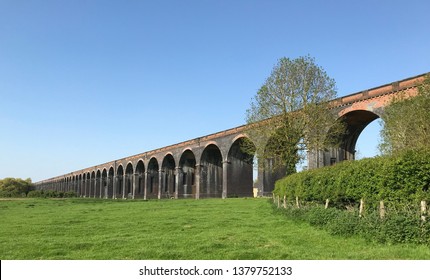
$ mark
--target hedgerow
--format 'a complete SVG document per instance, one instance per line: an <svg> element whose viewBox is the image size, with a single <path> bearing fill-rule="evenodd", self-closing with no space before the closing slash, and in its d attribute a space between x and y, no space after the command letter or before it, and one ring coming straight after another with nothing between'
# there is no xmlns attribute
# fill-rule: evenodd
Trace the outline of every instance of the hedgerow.
<svg viewBox="0 0 430 280"><path fill-rule="evenodd" d="M76 193L74 192L66 192L51 190L33 190L35 191L30 191L27 196L27 197L36 198L69 198L76 197Z"/></svg>
<svg viewBox="0 0 430 280"><path fill-rule="evenodd" d="M276 182L274 194L279 197L286 200L283 204L287 206L283 211L291 218L306 221L312 225L326 230L335 235L349 236L357 234L369 240L384 243L418 243L430 245L430 224L428 212L422 214L420 207L420 201L429 201L430 195L430 150L406 151L395 155L361 160L344 162L333 166L302 172L288 176ZM384 217L380 216L379 201L384 201ZM359 204L362 199L365 206L363 212L359 213ZM328 199L330 207L326 207Z"/></svg>
<svg viewBox="0 0 430 280"><path fill-rule="evenodd" d="M274 193L281 197L286 196L287 200L294 200L297 196L303 201L313 201L324 202L327 198L335 205L357 204L362 198L369 203L373 203L382 200L388 203L398 204L417 203L422 200L430 200L430 150L421 150L419 151L406 151L393 156L389 156L343 162L332 166L302 172L290 175L276 182Z"/></svg>
<svg viewBox="0 0 430 280"><path fill-rule="evenodd" d="M299 208L291 204L284 208L278 208L277 210L286 215L289 219L306 222L315 227L325 230L331 234L346 237L355 235L363 237L370 242L392 244L406 243L423 244L430 245L430 222L421 220L419 213L410 209L392 210L381 220L378 210L374 208L368 209L365 215L359 217L357 209L343 210L333 207L325 209L323 205L307 204L303 205Z"/></svg>

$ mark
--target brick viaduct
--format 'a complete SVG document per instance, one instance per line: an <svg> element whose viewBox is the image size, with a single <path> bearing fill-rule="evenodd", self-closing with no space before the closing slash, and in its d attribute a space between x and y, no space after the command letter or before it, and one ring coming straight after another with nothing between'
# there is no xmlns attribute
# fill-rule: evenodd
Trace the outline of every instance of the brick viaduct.
<svg viewBox="0 0 430 280"><path fill-rule="evenodd" d="M274 183L279 177L270 171L259 167L258 174L258 181L254 186L253 177L253 165L254 155L244 153L240 147L242 142L248 137L246 133L246 125L180 143L83 169L35 183L36 188L63 191L73 191L83 197L106 198L141 198L145 199L178 198L205 198L212 197L253 196L255 190L257 195L265 195L270 194L274 187ZM380 117L385 107L392 97L402 92L414 95L417 90L417 85L425 78L423 74L339 98L331 101L331 107L334 112L347 123L347 132L339 148L319 152L318 156L314 153L308 157L308 168L330 165L345 160L351 160L355 158L355 147L357 139L364 128L371 122Z"/></svg>

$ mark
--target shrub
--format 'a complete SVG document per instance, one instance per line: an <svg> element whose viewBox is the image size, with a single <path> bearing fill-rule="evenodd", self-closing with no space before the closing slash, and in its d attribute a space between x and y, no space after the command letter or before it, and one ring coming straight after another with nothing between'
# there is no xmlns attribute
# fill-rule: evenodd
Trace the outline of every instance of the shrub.
<svg viewBox="0 0 430 280"><path fill-rule="evenodd" d="M320 207L315 207L311 208L307 214L307 218L308 222L312 225L320 228L324 228L329 222L335 219L336 219L339 210L332 208L324 209L324 207L318 206Z"/></svg>
<svg viewBox="0 0 430 280"><path fill-rule="evenodd" d="M333 235L338 235L347 237L355 235L360 236L371 242L395 244L400 243L413 243L430 245L430 221L423 222L417 212L406 208L392 210L384 219L380 218L379 213L375 207L371 207L364 216L360 218L356 209L344 210L333 208L326 209L321 205L308 204L300 208L290 205L285 209L278 209L274 206L277 210L293 220L307 222L311 225L327 231Z"/></svg>
<svg viewBox="0 0 430 280"><path fill-rule="evenodd" d="M34 188L30 178L25 180L18 178L5 178L0 180L0 197L25 197L33 188L34 190Z"/></svg>
<svg viewBox="0 0 430 280"><path fill-rule="evenodd" d="M345 236L351 236L356 234L358 230L359 226L359 218L357 214L356 216L356 213L348 211L337 210L336 215L335 217L328 222L326 227L327 229L331 234Z"/></svg>
<svg viewBox="0 0 430 280"><path fill-rule="evenodd" d="M315 201L322 202L329 199L341 208L348 204L356 204L362 199L371 202L382 200L391 201L398 203L411 202L415 203L421 200L430 200L430 150L422 150L420 151L408 151L392 156L379 157L354 161L346 161L336 165L302 172L290 175L276 182L274 193L282 197L286 195L288 199L293 199L297 196L306 201Z"/></svg>
<svg viewBox="0 0 430 280"><path fill-rule="evenodd" d="M51 190L36 190L34 191L30 191L27 196L27 197L38 198L69 198L76 197L76 193L74 192L62 192Z"/></svg>

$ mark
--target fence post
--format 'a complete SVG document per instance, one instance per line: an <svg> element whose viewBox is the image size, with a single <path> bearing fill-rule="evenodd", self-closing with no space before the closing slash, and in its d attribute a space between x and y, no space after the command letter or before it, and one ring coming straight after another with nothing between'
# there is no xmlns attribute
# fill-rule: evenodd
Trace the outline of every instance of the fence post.
<svg viewBox="0 0 430 280"><path fill-rule="evenodd" d="M329 205L329 201L331 200L327 199L326 198L325 209L327 209Z"/></svg>
<svg viewBox="0 0 430 280"><path fill-rule="evenodd" d="M360 219L363 215L364 211L364 199L361 199L360 201L359 214Z"/></svg>
<svg viewBox="0 0 430 280"><path fill-rule="evenodd" d="M296 204L297 208L300 208L299 199L297 195L296 197Z"/></svg>
<svg viewBox="0 0 430 280"><path fill-rule="evenodd" d="M422 221L426 221L427 212L427 208L426 201L421 201L421 219Z"/></svg>
<svg viewBox="0 0 430 280"><path fill-rule="evenodd" d="M385 210L384 201L380 201L380 208L379 206L380 210L380 218L383 219L385 218L386 211Z"/></svg>
<svg viewBox="0 0 430 280"><path fill-rule="evenodd" d="M277 208L280 208L280 197L278 194L277 199Z"/></svg>
<svg viewBox="0 0 430 280"><path fill-rule="evenodd" d="M283 207L286 209L287 208L286 195L284 195L283 200Z"/></svg>
<svg viewBox="0 0 430 280"><path fill-rule="evenodd" d="M275 194L273 192L272 195L273 203L275 203Z"/></svg>

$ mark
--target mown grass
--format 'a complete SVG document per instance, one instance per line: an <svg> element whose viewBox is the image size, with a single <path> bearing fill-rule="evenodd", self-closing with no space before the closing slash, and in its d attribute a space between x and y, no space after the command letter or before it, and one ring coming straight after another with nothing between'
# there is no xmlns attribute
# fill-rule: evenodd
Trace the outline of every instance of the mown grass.
<svg viewBox="0 0 430 280"><path fill-rule="evenodd" d="M52 200L46 199L0 200L0 259L110 259L304 259L430 259L430 248L425 246L411 245L388 245L370 244L359 238L347 238L332 236L324 231L316 229L303 222L296 222L289 220L283 215L276 213L266 199L227 199L139 201L74 199Z"/></svg>

